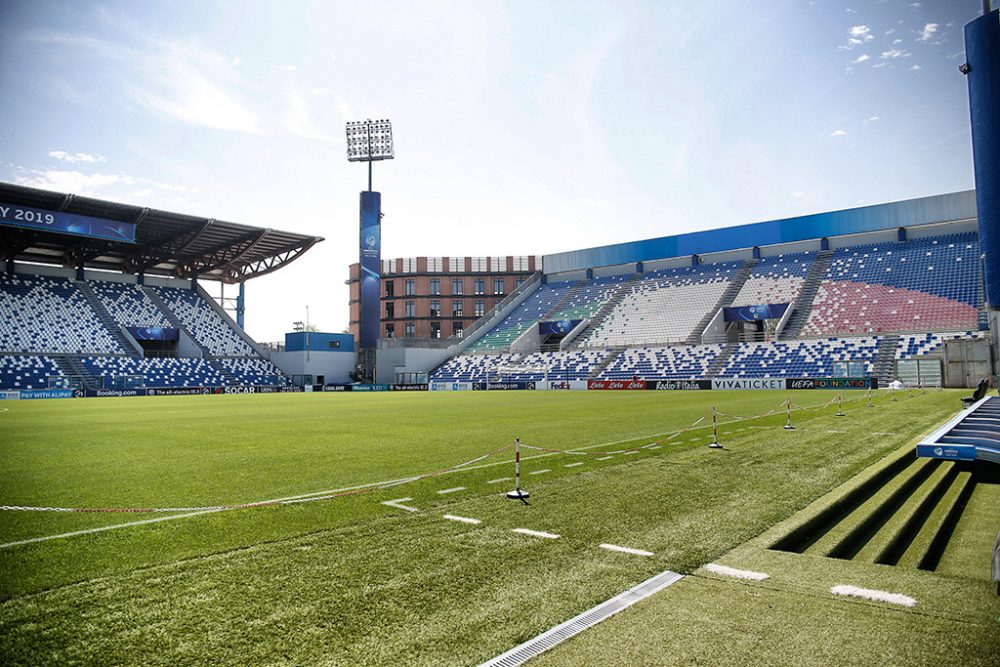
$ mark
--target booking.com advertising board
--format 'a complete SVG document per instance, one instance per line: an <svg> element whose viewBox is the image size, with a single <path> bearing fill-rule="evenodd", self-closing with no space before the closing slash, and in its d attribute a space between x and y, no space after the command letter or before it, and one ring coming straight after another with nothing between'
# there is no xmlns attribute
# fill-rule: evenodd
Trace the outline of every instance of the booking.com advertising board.
<svg viewBox="0 0 1000 667"><path fill-rule="evenodd" d="M0 225L10 226L72 235L106 239L128 243L135 243L135 223L122 222L10 204L0 203Z"/></svg>
<svg viewBox="0 0 1000 667"><path fill-rule="evenodd" d="M377 347L380 330L381 287L380 280L381 261L380 256L380 200L381 196L379 192L363 191L360 195L360 288L359 340L361 349L373 349Z"/></svg>

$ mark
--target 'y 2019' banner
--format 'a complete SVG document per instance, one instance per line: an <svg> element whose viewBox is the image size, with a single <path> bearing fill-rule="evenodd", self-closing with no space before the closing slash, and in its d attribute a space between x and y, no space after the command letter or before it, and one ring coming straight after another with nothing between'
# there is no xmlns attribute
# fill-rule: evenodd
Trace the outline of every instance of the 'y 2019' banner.
<svg viewBox="0 0 1000 667"><path fill-rule="evenodd" d="M100 238L129 243L135 243L135 224L66 213L3 203L0 203L0 225L26 228L73 235Z"/></svg>
<svg viewBox="0 0 1000 667"><path fill-rule="evenodd" d="M789 304L767 304L736 307L724 307L724 321L728 322L735 321L757 321L771 319L780 319L787 309Z"/></svg>
<svg viewBox="0 0 1000 667"><path fill-rule="evenodd" d="M365 349L375 349L380 333L380 301L381 295L380 272L380 192L362 191L360 198L360 301L359 330L360 348Z"/></svg>

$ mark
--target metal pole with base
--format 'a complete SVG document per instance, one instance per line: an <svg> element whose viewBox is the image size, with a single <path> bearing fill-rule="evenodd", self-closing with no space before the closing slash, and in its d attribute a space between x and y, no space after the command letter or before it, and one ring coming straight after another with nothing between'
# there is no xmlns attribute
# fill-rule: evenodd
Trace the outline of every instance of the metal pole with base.
<svg viewBox="0 0 1000 667"><path fill-rule="evenodd" d="M870 385L867 391L867 407L870 408L874 407L872 403L871 392L871 388Z"/></svg>
<svg viewBox="0 0 1000 667"><path fill-rule="evenodd" d="M791 422L791 402L790 397L786 399L786 405L787 409L786 414L786 424L783 428L786 430L794 430L795 428Z"/></svg>
<svg viewBox="0 0 1000 667"><path fill-rule="evenodd" d="M712 408L713 432L713 442L708 445L709 448L722 449L723 447L718 441L717 420L716 409L714 405Z"/></svg>
<svg viewBox="0 0 1000 667"><path fill-rule="evenodd" d="M842 409L842 392L838 392L838 410L835 416L842 417L846 416Z"/></svg>
<svg viewBox="0 0 1000 667"><path fill-rule="evenodd" d="M519 438L515 438L515 482L516 486L515 490L507 492L506 497L510 499L520 500L524 500L529 497L529 493L520 487L520 442Z"/></svg>

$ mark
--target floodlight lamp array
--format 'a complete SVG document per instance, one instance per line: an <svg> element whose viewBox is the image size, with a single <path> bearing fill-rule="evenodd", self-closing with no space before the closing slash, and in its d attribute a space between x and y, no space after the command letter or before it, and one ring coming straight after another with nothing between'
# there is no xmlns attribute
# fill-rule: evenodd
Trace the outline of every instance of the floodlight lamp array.
<svg viewBox="0 0 1000 667"><path fill-rule="evenodd" d="M346 123L346 140L348 161L370 161L394 159L394 152L391 123L387 119L350 122Z"/></svg>

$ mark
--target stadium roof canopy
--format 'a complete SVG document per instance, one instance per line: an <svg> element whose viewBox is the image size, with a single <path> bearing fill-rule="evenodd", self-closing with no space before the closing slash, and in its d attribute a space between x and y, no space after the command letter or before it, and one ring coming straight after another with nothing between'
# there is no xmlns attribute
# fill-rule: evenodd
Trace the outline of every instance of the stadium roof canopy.
<svg viewBox="0 0 1000 667"><path fill-rule="evenodd" d="M0 224L0 258L10 261L49 264L184 278L200 278L236 283L272 272L295 260L323 238L193 216L4 183L0 183L0 204L26 207L135 225L135 242L75 235L36 228L21 228Z"/></svg>

